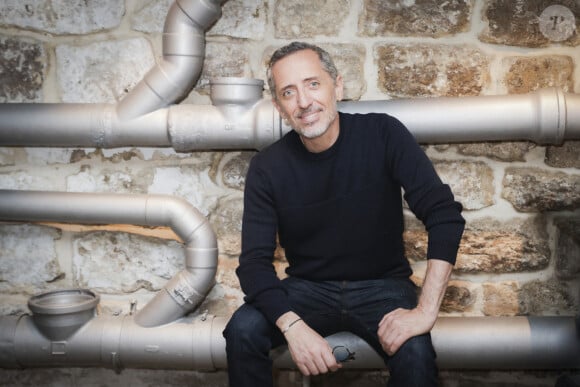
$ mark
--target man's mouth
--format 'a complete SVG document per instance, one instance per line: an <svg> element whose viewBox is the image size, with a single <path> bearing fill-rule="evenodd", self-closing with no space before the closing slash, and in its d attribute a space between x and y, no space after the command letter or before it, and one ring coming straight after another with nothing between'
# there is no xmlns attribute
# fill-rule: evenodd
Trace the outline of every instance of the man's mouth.
<svg viewBox="0 0 580 387"><path fill-rule="evenodd" d="M310 109L306 111L305 111L300 114L298 118L305 124L309 125L317 121L319 116L318 113L322 110L318 109Z"/></svg>

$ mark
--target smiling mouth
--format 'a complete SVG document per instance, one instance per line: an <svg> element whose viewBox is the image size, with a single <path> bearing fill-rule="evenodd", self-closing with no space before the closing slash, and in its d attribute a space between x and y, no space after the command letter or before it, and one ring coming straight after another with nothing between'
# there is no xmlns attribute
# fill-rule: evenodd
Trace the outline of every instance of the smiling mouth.
<svg viewBox="0 0 580 387"><path fill-rule="evenodd" d="M318 120L319 114L322 111L319 109L312 109L301 113L298 117L303 123L307 125L311 125Z"/></svg>

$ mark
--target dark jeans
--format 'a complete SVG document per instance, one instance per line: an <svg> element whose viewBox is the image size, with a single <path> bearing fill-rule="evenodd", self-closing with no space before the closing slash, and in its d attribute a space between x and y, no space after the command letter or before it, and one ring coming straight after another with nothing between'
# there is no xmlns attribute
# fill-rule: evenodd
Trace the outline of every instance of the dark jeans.
<svg viewBox="0 0 580 387"><path fill-rule="evenodd" d="M349 331L363 339L381 355L389 369L390 378L387 386L437 386L437 368L435 362L435 354L429 333L409 339L391 358L385 354L378 340L377 331L379 322L385 314L399 307L412 308L416 306L417 298L415 285L408 279L386 279L362 281L337 281L315 282L294 278L286 278L283 282L293 310L312 328L324 337L340 331ZM224 331L227 353L229 381L231 387L273 387L272 372L272 362L269 356L270 350L285 343L285 339L277 327L268 321L262 313L249 304L244 304L235 312Z"/></svg>

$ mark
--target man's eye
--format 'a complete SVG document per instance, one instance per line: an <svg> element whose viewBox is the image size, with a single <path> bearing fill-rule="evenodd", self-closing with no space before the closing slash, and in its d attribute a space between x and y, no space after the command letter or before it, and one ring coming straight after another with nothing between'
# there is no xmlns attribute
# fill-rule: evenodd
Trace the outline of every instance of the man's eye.
<svg viewBox="0 0 580 387"><path fill-rule="evenodd" d="M318 88L320 84L321 83L317 81L313 81L310 83L310 87L313 88Z"/></svg>
<svg viewBox="0 0 580 387"><path fill-rule="evenodd" d="M282 97L286 98L291 96L294 93L290 90L286 90L282 92Z"/></svg>

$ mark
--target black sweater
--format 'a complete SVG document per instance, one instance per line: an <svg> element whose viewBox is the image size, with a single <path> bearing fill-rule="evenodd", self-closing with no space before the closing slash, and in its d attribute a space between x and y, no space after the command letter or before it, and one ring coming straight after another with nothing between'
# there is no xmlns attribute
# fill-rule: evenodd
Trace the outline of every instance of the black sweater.
<svg viewBox="0 0 580 387"><path fill-rule="evenodd" d="M430 161L405 127L395 118L382 114L340 114L340 135L332 147L322 153L311 153L306 150L296 132L291 131L280 140L256 155L251 161L246 180L242 234L242 251L237 272L247 302L253 304L273 323L282 314L291 310L272 265L277 233L289 263L287 275L313 280L361 280L387 277L408 277L413 273L403 251L403 218L401 188L405 191L404 197L415 216L424 223L429 237L427 257L445 260L454 264L464 225L459 202L455 202L449 187L441 182Z"/></svg>

